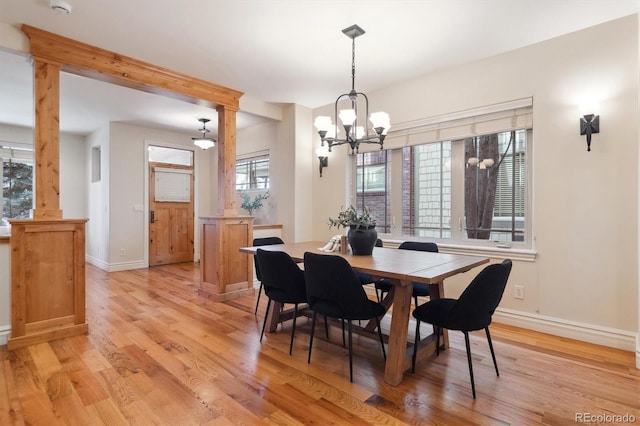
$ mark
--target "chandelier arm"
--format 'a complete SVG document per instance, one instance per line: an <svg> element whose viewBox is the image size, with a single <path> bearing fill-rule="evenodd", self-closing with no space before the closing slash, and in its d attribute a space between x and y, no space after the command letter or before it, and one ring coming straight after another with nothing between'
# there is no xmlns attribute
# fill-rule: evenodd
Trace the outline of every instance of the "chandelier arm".
<svg viewBox="0 0 640 426"><path fill-rule="evenodd" d="M367 121L369 118L369 103L368 98L366 94L361 92L356 92L356 95L361 95L364 97L365 101L365 127L364 125L365 131L365 137L368 141L370 139L369 132L369 127Z"/></svg>

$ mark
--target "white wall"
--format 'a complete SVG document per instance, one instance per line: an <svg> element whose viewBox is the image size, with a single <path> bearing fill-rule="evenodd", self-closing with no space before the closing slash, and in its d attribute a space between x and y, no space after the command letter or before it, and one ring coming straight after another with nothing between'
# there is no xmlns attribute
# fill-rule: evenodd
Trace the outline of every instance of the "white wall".
<svg viewBox="0 0 640 426"><path fill-rule="evenodd" d="M288 104L282 106L281 121L275 121L245 129L238 130L237 139L237 156L269 150L270 154L270 197L265 204L265 212L258 212L265 215L258 223L275 223L283 225L282 238L286 241L297 241L308 240L312 238L311 213L309 207L311 203L311 175L318 170L313 167L310 155L313 145L312 136L309 130L312 125L312 117L311 110L299 105Z"/></svg>
<svg viewBox="0 0 640 426"><path fill-rule="evenodd" d="M103 269L108 269L109 259L109 181L110 171L109 167L110 157L110 137L109 126L105 125L87 136L87 141L85 149L85 161L88 171L86 178L87 192L87 204L86 208L89 220L86 224L86 257L89 262ZM101 153L100 164L101 172L100 179L94 182L91 181L91 150L96 147L100 148Z"/></svg>
<svg viewBox="0 0 640 426"><path fill-rule="evenodd" d="M84 158L86 142L85 137L67 133L60 133L60 207L63 211L63 218L87 218L86 201L86 182L87 166ZM4 141L32 145L34 139L33 128L10 125L0 123L0 141Z"/></svg>
<svg viewBox="0 0 640 426"><path fill-rule="evenodd" d="M277 224L277 208L278 202L281 198L278 189L282 180L282 174L277 166L280 146L277 135L279 124L275 120L255 126L237 130L236 139L236 157L258 155L268 151L270 155L270 181L269 198L263 202L263 207L256 212L254 212L255 224ZM238 196L236 201L238 209L238 213L242 215L247 214L247 211L241 208L242 199ZM268 192L264 190L246 191L252 198L259 194Z"/></svg>
<svg viewBox="0 0 640 426"><path fill-rule="evenodd" d="M390 113L392 124L533 96L534 118L533 164L533 229L537 256L535 262L516 261L501 307L503 321L522 322L531 327L588 340L595 336L604 344L633 349L633 339L638 330L638 275L637 271L638 199L638 23L635 15L491 58L430 74L378 92L368 93L372 110L382 109ZM347 171L345 147L333 149L323 179L313 175L313 238L327 238L326 219L345 204ZM579 135L578 118L585 112L601 114L601 132L593 137L592 152L586 152L585 137ZM472 277L463 275L447 283L447 293L456 296ZM525 300L517 300L512 297L513 284L525 285ZM595 105L593 111L582 111L580 105L587 102ZM314 116L329 112L331 105L314 111ZM314 144L320 144L316 135Z"/></svg>
<svg viewBox="0 0 640 426"><path fill-rule="evenodd" d="M87 143L84 136L65 134L60 134L60 207L63 211L63 218L88 218L87 201L88 164L85 160Z"/></svg>
<svg viewBox="0 0 640 426"><path fill-rule="evenodd" d="M110 271L146 267L149 261L145 258L148 245L147 229L148 223L148 211L137 211L136 206L147 206L145 183L148 179L145 164L146 155L145 147L147 143L157 145L190 149L194 148L191 139L191 135L113 122L109 130L110 154L107 165L110 170L108 196L108 216L109 239L106 269ZM217 170L213 165L212 156L217 156L217 152L214 148L206 151L195 149L196 185L197 194L196 217L215 215L217 195L211 190L217 185L212 185L214 175L217 183ZM194 243L196 254L196 261L199 257L199 224L196 218ZM121 257L121 249L125 249L126 255Z"/></svg>

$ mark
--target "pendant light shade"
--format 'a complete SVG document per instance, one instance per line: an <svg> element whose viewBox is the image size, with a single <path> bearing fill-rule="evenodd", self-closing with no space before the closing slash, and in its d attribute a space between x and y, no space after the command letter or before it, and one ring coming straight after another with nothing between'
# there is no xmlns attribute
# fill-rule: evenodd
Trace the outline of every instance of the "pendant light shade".
<svg viewBox="0 0 640 426"><path fill-rule="evenodd" d="M214 146L216 141L216 140L206 136L211 131L206 128L206 123L210 121L210 119L204 118L200 118L199 120L202 124L202 128L197 131L202 132L202 137L192 138L194 144L199 147L205 150Z"/></svg>

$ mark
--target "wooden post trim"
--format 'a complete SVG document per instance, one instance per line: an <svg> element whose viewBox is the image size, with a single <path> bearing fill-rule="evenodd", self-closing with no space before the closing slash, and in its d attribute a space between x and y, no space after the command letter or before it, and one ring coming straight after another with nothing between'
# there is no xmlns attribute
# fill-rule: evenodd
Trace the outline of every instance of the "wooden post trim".
<svg viewBox="0 0 640 426"><path fill-rule="evenodd" d="M61 36L25 24L20 28L30 38L30 53L35 57L45 58L61 63L63 71L123 86L199 104L205 103L212 107L222 105L237 109L242 92L192 77L161 67Z"/></svg>
<svg viewBox="0 0 640 426"><path fill-rule="evenodd" d="M35 208L33 212L34 219L62 219L62 213L59 201L60 186L59 165L60 161L59 138L59 120L60 74L61 66L56 62L44 61L34 58L35 132L34 136L35 164Z"/></svg>
<svg viewBox="0 0 640 426"><path fill-rule="evenodd" d="M236 110L221 105L217 107L218 119L218 198L218 215L223 216L237 216L235 180L236 152Z"/></svg>

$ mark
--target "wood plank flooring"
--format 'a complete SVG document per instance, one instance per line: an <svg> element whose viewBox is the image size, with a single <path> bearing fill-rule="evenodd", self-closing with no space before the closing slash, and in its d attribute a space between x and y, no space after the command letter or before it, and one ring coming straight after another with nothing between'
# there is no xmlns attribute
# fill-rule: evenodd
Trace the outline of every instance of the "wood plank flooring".
<svg viewBox="0 0 640 426"><path fill-rule="evenodd" d="M384 361L377 341L354 335L354 383L349 382L347 349L343 348L340 329L331 328L329 342L319 328L310 365L307 361L310 320L299 319L292 357L288 355L291 321L259 340L266 300L263 296L257 317L254 313L255 295L220 304L198 296L199 265L190 263L111 273L87 265L87 315L90 334L36 345L9 352L0 346L0 425L270 425L365 425L369 424L460 425L575 425L577 416L606 416L600 424L614 423L616 414L640 422L640 372L634 368L634 354L496 324L491 326L501 376L496 376L483 332L471 336L477 399L472 399L463 336L457 332L450 332L451 348L418 364L415 376L407 372L401 385L393 388L383 382Z"/></svg>

